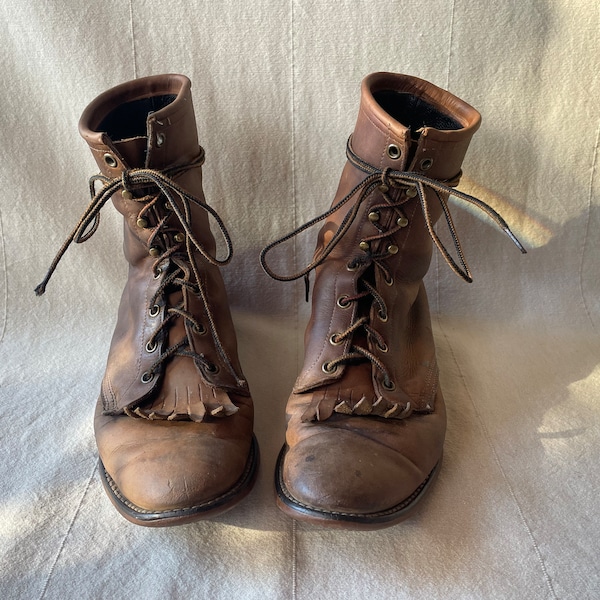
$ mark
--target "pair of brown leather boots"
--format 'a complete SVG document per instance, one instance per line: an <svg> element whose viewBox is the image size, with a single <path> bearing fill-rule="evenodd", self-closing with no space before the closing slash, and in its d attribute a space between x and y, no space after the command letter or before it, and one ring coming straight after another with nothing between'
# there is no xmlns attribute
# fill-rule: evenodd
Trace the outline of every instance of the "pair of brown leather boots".
<svg viewBox="0 0 600 600"><path fill-rule="evenodd" d="M384 527L404 519L419 505L439 471L446 425L426 294L422 281L430 263L433 242L459 276L471 280L446 203L450 193L481 208L518 243L500 216L483 202L454 190L469 142L480 123L480 113L457 97L421 79L380 72L364 79L357 125L347 145L347 162L331 209L265 249L260 259L268 274L283 281L306 276L315 270L311 318L307 329L305 362L287 405L287 440L277 463L276 482L279 507L294 518L355 529ZM124 218L124 254L130 266L94 419L101 478L110 498L123 517L139 525L158 526L181 524L225 512L249 493L258 472L259 452L253 432L253 402L237 356L236 338L219 267L230 261L232 248L225 224L205 200L202 188L203 149L199 147L189 79L178 74L137 79L103 93L86 108L78 125L101 171L89 181L92 201L35 292L41 294L69 243L86 241L98 228L100 210L110 198ZM313 262L295 275L276 275L265 260L269 250L323 220ZM444 214L456 251L449 253L432 226ZM225 239L226 255L218 259L210 219Z"/></svg>

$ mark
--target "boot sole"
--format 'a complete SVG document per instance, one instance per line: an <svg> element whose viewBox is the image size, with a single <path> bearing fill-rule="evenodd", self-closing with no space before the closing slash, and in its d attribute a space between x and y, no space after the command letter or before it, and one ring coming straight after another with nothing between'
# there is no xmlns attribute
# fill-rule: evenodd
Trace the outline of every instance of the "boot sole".
<svg viewBox="0 0 600 600"><path fill-rule="evenodd" d="M121 515L129 521L138 525L152 527L160 527L180 525L216 516L228 511L240 502L251 490L257 477L259 462L259 451L257 439L253 436L249 455L244 472L236 484L224 494L201 504L185 508L160 511L150 511L142 508L129 501L121 492L115 482L106 471L101 460L99 462L99 472L104 488L113 504Z"/></svg>
<svg viewBox="0 0 600 600"><path fill-rule="evenodd" d="M332 528L360 530L371 530L380 529L394 525L410 517L417 509L431 488L439 472L442 460L440 459L428 476L412 494L400 503L386 510L372 513L353 513L333 511L329 511L305 504L296 499L288 490L283 480L283 463L288 445L284 445L278 456L275 477L275 484L277 495L277 505L285 514L294 519Z"/></svg>

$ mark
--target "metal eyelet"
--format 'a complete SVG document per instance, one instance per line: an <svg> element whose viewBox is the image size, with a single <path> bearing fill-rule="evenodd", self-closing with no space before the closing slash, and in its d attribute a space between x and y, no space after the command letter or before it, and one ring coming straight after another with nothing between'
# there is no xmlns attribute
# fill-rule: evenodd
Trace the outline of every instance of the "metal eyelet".
<svg viewBox="0 0 600 600"><path fill-rule="evenodd" d="M145 347L146 351L146 352L151 353L155 352L158 347L158 345L155 340L154 342L148 342Z"/></svg>
<svg viewBox="0 0 600 600"><path fill-rule="evenodd" d="M384 323L388 321L388 315L384 313L383 315L381 311L378 311L377 315L381 322L385 322Z"/></svg>
<svg viewBox="0 0 600 600"><path fill-rule="evenodd" d="M345 309L350 307L352 303L348 301L349 296L347 295L343 295L338 298L337 303L338 306Z"/></svg>
<svg viewBox="0 0 600 600"><path fill-rule="evenodd" d="M393 381L386 381L385 378L382 382L382 386L388 391L393 391L397 388L396 387Z"/></svg>
<svg viewBox="0 0 600 600"><path fill-rule="evenodd" d="M177 243L182 243L184 240L185 242L185 236L183 233L179 232L174 235L174 241Z"/></svg>
<svg viewBox="0 0 600 600"><path fill-rule="evenodd" d="M379 351L381 351L382 353L386 353L389 351L389 347L388 346L385 342L382 344L377 343L376 345Z"/></svg>
<svg viewBox="0 0 600 600"><path fill-rule="evenodd" d="M359 248L363 251L365 252L369 251L370 247L370 246L369 242L365 241L361 241L359 244Z"/></svg>
<svg viewBox="0 0 600 600"><path fill-rule="evenodd" d="M398 246L394 244L390 244L387 248L387 252L391 255L393 255L397 254L399 250Z"/></svg>
<svg viewBox="0 0 600 600"><path fill-rule="evenodd" d="M209 373L211 374L215 374L219 372L219 366L211 363L207 365L206 364L205 370Z"/></svg>
<svg viewBox="0 0 600 600"><path fill-rule="evenodd" d="M164 133L158 133L156 136L156 143L157 147L161 147L164 144L166 137Z"/></svg>
<svg viewBox="0 0 600 600"><path fill-rule="evenodd" d="M114 156L113 155L109 153L105 153L103 157L104 160L107 165L112 168L116 168L118 166L118 162Z"/></svg>
<svg viewBox="0 0 600 600"><path fill-rule="evenodd" d="M369 211L368 217L369 221L373 223L378 222L380 219L380 213L377 211L371 211L370 213Z"/></svg>
<svg viewBox="0 0 600 600"><path fill-rule="evenodd" d="M329 340L330 344L335 346L340 345L345 341L343 339L339 339L339 333L335 333L330 336Z"/></svg>
<svg viewBox="0 0 600 600"><path fill-rule="evenodd" d="M149 309L149 316L153 318L159 315L161 310L161 309L159 305L155 305Z"/></svg>
<svg viewBox="0 0 600 600"><path fill-rule="evenodd" d="M346 269L351 272L357 271L359 267L358 264L354 264L353 262L346 264Z"/></svg>
<svg viewBox="0 0 600 600"><path fill-rule="evenodd" d="M142 383L147 384L151 382L154 378L154 373L150 372L144 372L141 377L140 380Z"/></svg>
<svg viewBox="0 0 600 600"><path fill-rule="evenodd" d="M327 374L332 374L337 370L337 366L331 367L329 362L325 362L322 366L322 371Z"/></svg>
<svg viewBox="0 0 600 600"><path fill-rule="evenodd" d="M409 223L409 220L404 216L399 216L396 222L398 226L402 228L406 227Z"/></svg>
<svg viewBox="0 0 600 600"><path fill-rule="evenodd" d="M205 335L207 331L205 327L201 324L199 323L193 325L193 331L199 335Z"/></svg>
<svg viewBox="0 0 600 600"><path fill-rule="evenodd" d="M416 187L408 187L405 193L406 197L411 198L412 198L416 197L418 193Z"/></svg>
<svg viewBox="0 0 600 600"><path fill-rule="evenodd" d="M432 158L426 158L420 161L420 169L424 171L430 169L434 162Z"/></svg>
<svg viewBox="0 0 600 600"><path fill-rule="evenodd" d="M401 150L398 145L391 143L393 144L389 144L386 151L388 156L392 159L395 160L399 159L401 155Z"/></svg>
<svg viewBox="0 0 600 600"><path fill-rule="evenodd" d="M384 275L384 281L387 286L393 286L394 282L394 278L392 277L391 276L388 280Z"/></svg>

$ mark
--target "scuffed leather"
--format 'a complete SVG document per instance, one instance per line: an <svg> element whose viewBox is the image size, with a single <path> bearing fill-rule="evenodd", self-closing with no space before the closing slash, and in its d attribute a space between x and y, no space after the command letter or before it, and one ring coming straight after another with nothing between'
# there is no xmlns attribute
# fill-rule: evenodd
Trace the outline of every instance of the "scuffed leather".
<svg viewBox="0 0 600 600"><path fill-rule="evenodd" d="M330 514L341 512L364 514L388 509L410 496L427 478L441 458L446 425L445 407L440 387L427 296L422 282L431 261L432 243L418 197L409 197L404 189L391 189L387 192L400 204L409 224L390 237L376 242L373 253L384 249L384 244L394 243L400 251L385 261L394 281L388 286L381 271L375 267L375 286L388 308L388 320L381 320L374 302L370 314L370 324L388 344L385 351L359 331L339 346L330 342L332 335L346 330L355 321L357 302L344 309L336 303L340 296L357 294L357 282L366 269L351 271L347 267L353 258L363 255L359 242L379 232L366 216L382 199L382 192L376 188L362 204L354 223L324 261L316 269L311 316L305 335L305 361L287 405L286 453L282 470L283 481L296 503ZM375 73L362 82L360 109L351 141L353 152L373 166L426 174L430 178L445 180L458 177L469 142L480 123L480 113L458 98L418 78L387 73ZM414 133L380 107L373 95L381 89L414 94L457 122L461 128L441 131L426 125ZM343 365L333 373L324 373L322 366L347 352L351 342L369 349L385 366L396 389L385 389L377 367L369 362ZM365 174L348 162L343 170L332 207L363 181ZM327 243L351 208L350 202L328 217L318 235L316 256ZM432 190L426 191L434 222L443 211ZM382 225L392 226L393 211L381 211ZM393 143L402 151L397 159L390 158L386 150ZM423 159L434 160L429 169Z"/></svg>
<svg viewBox="0 0 600 600"><path fill-rule="evenodd" d="M136 80L133 84L124 84L98 97L84 112L80 121L80 132L88 143L102 173L111 178L118 176L126 169L145 167L158 170L178 164L186 164L198 157L199 151L189 80L182 76L171 75ZM166 268L157 280L153 268L156 259L148 255L151 230L138 227L136 223L140 205L137 201L114 194L113 204L124 217L124 253L129 265L129 277L123 294L102 388L104 411L115 413L140 405L160 390L165 395L164 375L157 377L149 384L141 383L141 376L156 359L156 353L147 353L144 345L164 317L164 306L156 317L149 316L151 298L165 276ZM203 266L201 275L220 338L226 351L226 359L217 352L210 333L200 336L189 330L192 349L219 367L216 373L198 369L198 375L206 386L230 391L243 395L249 393L237 355L237 344L223 281L218 267L208 263L196 252L197 263ZM139 99L156 94L176 94L176 100L147 117L147 137L113 141L103 132L94 130L120 103ZM212 255L217 245L210 230L206 212L193 204L191 208L194 232L200 242ZM177 183L204 202L201 168L186 171L175 177ZM204 309L196 296L183 290L185 306L209 330ZM119 161L116 167L109 166L103 158L108 152ZM177 369L183 358L177 356L167 365L167 369ZM157 145L157 135L161 135L162 145ZM176 385L169 393L178 394Z"/></svg>
<svg viewBox="0 0 600 600"><path fill-rule="evenodd" d="M193 250L202 285L225 355L217 350L204 305L194 292L186 288L159 295L154 306L156 293L174 262L183 258L168 257L157 266L156 258L149 255L150 230L136 224L142 204L117 192L112 198L114 206L124 217L124 254L129 266L129 274L122 296L95 416L95 435L103 467L115 488L111 493L122 503L136 511L157 513L200 507L198 519L206 506L208 510L235 486L248 471L252 445L253 403L238 360L236 338L220 269ZM80 122L80 132L89 145L102 174L113 179L129 169L144 168L160 171L172 166L190 164L200 155L189 79L180 75L164 75L135 80L104 92L85 109ZM128 102L156 96L175 98L156 112L137 116L146 120L146 132L128 139L112 139L100 128L108 114ZM200 367L192 357L176 355L163 362L160 372L150 383L143 383L140 378L156 360L157 354L187 337L192 351L218 367L214 373ZM216 246L205 211L192 203L190 221L193 234L206 251L214 256ZM181 303L204 329L198 332L180 316L171 320L157 339L158 347L152 353L146 346L166 317L167 307ZM193 168L173 176L175 183L204 202L201 168ZM108 152L117 162L111 167L104 158ZM191 277L191 268L184 264L182 277Z"/></svg>

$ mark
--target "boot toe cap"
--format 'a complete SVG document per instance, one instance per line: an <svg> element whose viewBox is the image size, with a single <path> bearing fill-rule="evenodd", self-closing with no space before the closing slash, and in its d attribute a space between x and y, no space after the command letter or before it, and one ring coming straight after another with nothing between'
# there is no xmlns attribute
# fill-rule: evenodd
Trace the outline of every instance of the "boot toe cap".
<svg viewBox="0 0 600 600"><path fill-rule="evenodd" d="M411 496L428 477L429 471L420 467L411 460L395 450L372 440L343 429L334 429L322 435L313 435L287 450L280 473L282 482L293 503L303 505L310 509L330 514L373 515L394 509Z"/></svg>
<svg viewBox="0 0 600 600"><path fill-rule="evenodd" d="M244 419L243 414L224 418L212 423L198 423L187 421L151 421L124 416L109 416L96 413L95 429L98 448L112 500L137 513L164 513L193 510L199 514L225 503L238 487L249 489L257 458L252 456L251 419ZM234 425L231 420L238 420L235 435L228 435L223 430ZM246 495L241 488L238 496Z"/></svg>

